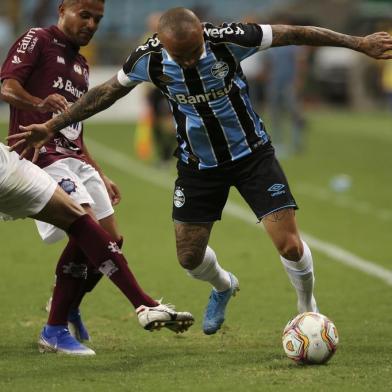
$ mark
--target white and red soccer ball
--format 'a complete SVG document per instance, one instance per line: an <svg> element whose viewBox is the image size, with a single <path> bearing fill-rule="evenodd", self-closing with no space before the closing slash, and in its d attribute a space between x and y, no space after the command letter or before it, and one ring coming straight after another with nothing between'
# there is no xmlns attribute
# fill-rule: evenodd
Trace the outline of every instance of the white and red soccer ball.
<svg viewBox="0 0 392 392"><path fill-rule="evenodd" d="M288 357L298 363L305 364L319 364L326 363L332 357L336 350L339 340L337 329L332 321L322 314L311 312L306 312L296 316L293 320L289 321L284 329L282 339L283 347L285 352Z"/></svg>

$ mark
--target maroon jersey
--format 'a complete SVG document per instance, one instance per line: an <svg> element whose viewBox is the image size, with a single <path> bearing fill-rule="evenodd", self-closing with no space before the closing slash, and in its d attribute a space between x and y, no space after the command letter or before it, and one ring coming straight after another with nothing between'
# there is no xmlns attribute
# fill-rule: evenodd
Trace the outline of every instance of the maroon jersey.
<svg viewBox="0 0 392 392"><path fill-rule="evenodd" d="M47 28L32 28L15 42L11 48L1 70L1 80L12 79L19 81L25 90L32 95L44 99L51 94L57 93L63 95L70 104L82 96L88 89L89 69L86 60L79 52L79 48L69 41L63 33L55 26ZM44 167L59 159L72 157L85 160L83 152L83 123L76 123L62 130L48 143L41 149L37 165ZM28 125L34 123L43 123L55 116L55 113L43 113L21 110L10 105L10 117L9 134L20 133L19 125ZM32 154L26 158L32 159Z"/></svg>

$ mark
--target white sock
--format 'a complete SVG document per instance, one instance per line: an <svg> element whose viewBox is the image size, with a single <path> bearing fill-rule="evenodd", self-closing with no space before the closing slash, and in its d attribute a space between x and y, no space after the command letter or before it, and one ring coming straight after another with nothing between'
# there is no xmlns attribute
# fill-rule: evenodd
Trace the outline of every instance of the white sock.
<svg viewBox="0 0 392 392"><path fill-rule="evenodd" d="M230 278L229 273L222 268L219 264L217 260L216 255L213 249L207 246L203 261L199 266L192 270L187 270L188 275L196 279L209 282L213 286L216 291L221 292L226 290L231 287L231 282Z"/></svg>
<svg viewBox="0 0 392 392"><path fill-rule="evenodd" d="M317 311L317 305L313 293L314 281L313 262L311 252L307 244L302 240L304 251L300 260L296 262L288 260L281 256L280 257L285 269L292 284L296 290L298 299L298 311L301 313L308 311Z"/></svg>

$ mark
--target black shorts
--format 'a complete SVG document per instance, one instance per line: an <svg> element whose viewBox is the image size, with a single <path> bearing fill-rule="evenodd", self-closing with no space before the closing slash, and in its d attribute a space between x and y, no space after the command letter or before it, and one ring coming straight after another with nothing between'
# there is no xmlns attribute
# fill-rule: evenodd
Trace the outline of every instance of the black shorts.
<svg viewBox="0 0 392 392"><path fill-rule="evenodd" d="M269 143L248 156L217 168L201 170L179 161L177 165L178 175L175 185L173 200L173 209L172 216L174 221L192 223L213 222L221 219L222 211L228 198L230 187L235 186L259 220L270 213L285 208L298 208L289 188L288 182L282 169L274 154L274 147Z"/></svg>

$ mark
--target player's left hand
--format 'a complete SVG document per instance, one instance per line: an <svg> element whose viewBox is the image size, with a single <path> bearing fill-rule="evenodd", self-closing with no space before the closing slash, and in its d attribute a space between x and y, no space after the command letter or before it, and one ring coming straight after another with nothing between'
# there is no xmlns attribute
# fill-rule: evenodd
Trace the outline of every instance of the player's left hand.
<svg viewBox="0 0 392 392"><path fill-rule="evenodd" d="M118 186L109 178L105 175L102 175L102 180L103 180L109 196L112 204L114 206L120 203L121 199L121 194Z"/></svg>
<svg viewBox="0 0 392 392"><path fill-rule="evenodd" d="M34 149L34 153L32 161L34 163L38 160L39 152L42 146L48 142L53 136L53 134L50 129L45 123L41 124L33 124L26 126L19 126L19 128L22 132L17 134L9 135L6 139L9 143L10 141L14 142L10 147L10 151L14 151L18 146L23 146L24 148L20 154L20 159L24 158L28 154L31 149Z"/></svg>
<svg viewBox="0 0 392 392"><path fill-rule="evenodd" d="M379 32L363 37L360 44L359 50L367 55L376 59L381 59L385 60L392 59L392 37L389 33L385 32Z"/></svg>

